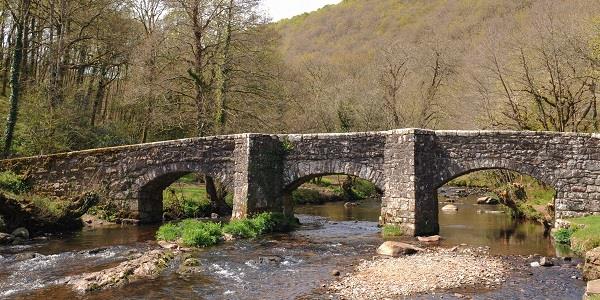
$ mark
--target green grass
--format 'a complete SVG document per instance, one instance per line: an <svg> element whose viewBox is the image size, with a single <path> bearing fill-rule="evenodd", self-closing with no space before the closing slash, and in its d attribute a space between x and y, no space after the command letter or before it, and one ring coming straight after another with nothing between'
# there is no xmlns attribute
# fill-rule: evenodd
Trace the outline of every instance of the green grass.
<svg viewBox="0 0 600 300"><path fill-rule="evenodd" d="M398 226L394 225L384 225L382 229L382 233L384 237L395 237L404 235L404 232L402 228Z"/></svg>
<svg viewBox="0 0 600 300"><path fill-rule="evenodd" d="M180 236L181 230L179 229L177 224L169 223L167 223L160 227L156 234L156 238L159 240L168 241L176 241Z"/></svg>
<svg viewBox="0 0 600 300"><path fill-rule="evenodd" d="M570 228L561 228L557 230L553 233L553 237L556 242L560 244L564 244L566 245L570 244L572 236L576 228L572 227Z"/></svg>
<svg viewBox="0 0 600 300"><path fill-rule="evenodd" d="M29 185L24 180L23 176L17 174L11 171L4 171L0 173L0 190L7 191L14 194L20 194L26 192L30 189Z"/></svg>
<svg viewBox="0 0 600 300"><path fill-rule="evenodd" d="M195 220L185 220L180 223L182 229L181 233L181 237L183 245L188 246L204 247L211 246L217 244L222 236L222 229L220 223L206 222L202 222Z"/></svg>
<svg viewBox="0 0 600 300"><path fill-rule="evenodd" d="M578 253L584 253L592 249L600 246L600 216L589 216L580 218L568 219L577 227L574 231L571 238L571 243L572 249Z"/></svg>
<svg viewBox="0 0 600 300"><path fill-rule="evenodd" d="M193 219L187 219L177 223L168 223L160 227L156 233L157 240L161 240L180 243L186 246L205 247L214 245L220 242L224 233L230 234L238 238L255 238L260 235L273 232L286 232L294 229L298 224L297 219L293 218L287 217L280 213L262 213L250 219L236 220L224 225L218 223L207 221L206 222Z"/></svg>
<svg viewBox="0 0 600 300"><path fill-rule="evenodd" d="M179 219L182 218L193 218L207 216L211 211L211 205L204 185L194 185L182 183L178 183L169 187L163 191L163 210L168 213L171 217Z"/></svg>

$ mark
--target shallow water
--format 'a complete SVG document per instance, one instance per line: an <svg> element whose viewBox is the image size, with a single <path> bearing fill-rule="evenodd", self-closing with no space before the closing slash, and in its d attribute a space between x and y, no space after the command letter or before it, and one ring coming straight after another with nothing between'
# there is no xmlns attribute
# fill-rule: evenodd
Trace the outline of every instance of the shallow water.
<svg viewBox="0 0 600 300"><path fill-rule="evenodd" d="M51 237L47 240L37 240L28 245L15 247L0 247L0 298L21 299L187 299L328 299L329 295L320 287L332 279L331 271L337 269L347 274L362 259L369 259L382 241L377 224L380 207L379 200L367 200L357 207L346 208L340 203L296 207L296 211L303 225L300 229L290 234L268 235L253 241L243 240L195 251L192 255L200 260L203 271L193 275L181 275L176 272L177 262L155 279L137 282L122 288L82 295L78 295L62 284L67 276L100 270L126 260L134 252L157 248L154 237L157 226L119 227L85 230L75 233ZM497 210L495 206L482 207L474 204L474 197L457 199L458 213L452 214L440 213L441 235L445 237L444 244L451 245L461 244L490 246L492 252L498 254L555 254L550 239L544 235L541 225L526 223L515 224L506 214L479 214L476 210ZM532 279L540 282L555 280L561 284L558 291L549 291L549 295L559 296L563 299L580 299L584 283L570 278L577 270L558 268L556 269L538 269L536 274L521 276L501 289L491 292L475 292L476 298L507 299L522 294L541 295L549 290L539 290L539 284L529 283ZM423 298L452 297L453 293L419 296ZM17 257L29 252L39 253L38 257L25 259Z"/></svg>
<svg viewBox="0 0 600 300"><path fill-rule="evenodd" d="M508 213L499 205L476 205L477 195L454 199L454 203L458 208L458 212L448 212L441 210L448 198L440 197L439 213L440 235L444 238L442 245L452 246L462 244L473 246L490 246L490 253L501 255L521 255L538 254L546 256L554 256L566 254L557 252L548 233L544 232L543 225L532 222L518 222L512 219ZM294 211L305 214L324 216L333 220L344 221L356 220L377 222L380 215L380 199L368 199L360 202L359 206L346 208L341 202L332 202L321 205L307 205L296 207Z"/></svg>

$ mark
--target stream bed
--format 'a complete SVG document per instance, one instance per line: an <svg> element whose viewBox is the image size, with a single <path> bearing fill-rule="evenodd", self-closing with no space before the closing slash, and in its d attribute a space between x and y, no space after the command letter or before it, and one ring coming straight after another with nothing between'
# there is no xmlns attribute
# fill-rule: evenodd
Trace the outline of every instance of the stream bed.
<svg viewBox="0 0 600 300"><path fill-rule="evenodd" d="M370 259L383 241L377 223L380 207L379 200L364 200L358 207L345 208L342 202L297 207L296 212L303 226L293 233L264 236L255 240L240 240L205 249L197 249L191 254L200 261L203 271L193 275L179 275L175 265L164 271L157 279L140 281L121 288L79 295L61 283L67 276L100 270L126 260L133 253L157 248L154 236L157 226L121 227L90 229L33 241L28 245L0 247L0 299L188 299L337 299L324 287L332 280L337 280L331 274L332 270L340 270L343 275L351 272L361 259ZM581 274L575 267L579 260L565 261L554 266L533 268L528 265L532 254L554 257L566 254L555 249L540 224L515 222L505 213L499 213L501 207L476 205L474 196L455 199L458 211L451 214L440 211L440 234L445 238L440 246L449 247L462 244L475 247L488 247L491 254L504 256L516 269L508 281L496 290L461 290L415 296L416 299L460 298L465 296L477 299L580 299L584 291L584 282L580 280Z"/></svg>

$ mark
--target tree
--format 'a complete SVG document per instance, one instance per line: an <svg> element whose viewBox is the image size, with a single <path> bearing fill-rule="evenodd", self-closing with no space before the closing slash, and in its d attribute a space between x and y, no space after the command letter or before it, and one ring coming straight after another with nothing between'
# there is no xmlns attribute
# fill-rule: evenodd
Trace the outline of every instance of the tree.
<svg viewBox="0 0 600 300"><path fill-rule="evenodd" d="M22 67L23 49L23 36L25 24L29 12L30 0L20 0L16 9L12 11L13 20L15 20L16 29L14 50L12 55L11 76L10 83L11 87L10 102L10 107L7 119L4 137L3 157L8 157L12 146L14 133L18 115L20 94L21 90L20 83L20 76Z"/></svg>

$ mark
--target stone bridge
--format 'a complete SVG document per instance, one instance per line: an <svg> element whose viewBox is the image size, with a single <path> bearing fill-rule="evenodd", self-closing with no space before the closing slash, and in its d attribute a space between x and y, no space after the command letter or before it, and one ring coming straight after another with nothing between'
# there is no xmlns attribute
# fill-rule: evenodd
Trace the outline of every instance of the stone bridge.
<svg viewBox="0 0 600 300"><path fill-rule="evenodd" d="M132 216L146 222L160 221L162 217L162 191L183 175L193 172L208 175L220 180L234 195L233 218L240 218L263 211L282 211L288 214L294 212L290 193L303 183L316 176L331 174L348 174L372 181L384 193L380 220L381 224L399 224L409 233L417 235L433 234L439 232L437 189L452 179L470 172L487 169L508 169L532 176L554 187L557 192L555 200L556 217L560 218L600 213L600 134L494 131L436 131L417 129L402 129L382 132L335 134L296 134L288 135L244 134L179 140L90 150L0 161L0 170L10 169L28 176L35 192L51 196L66 197L88 191L97 191L103 196L127 208Z"/></svg>

